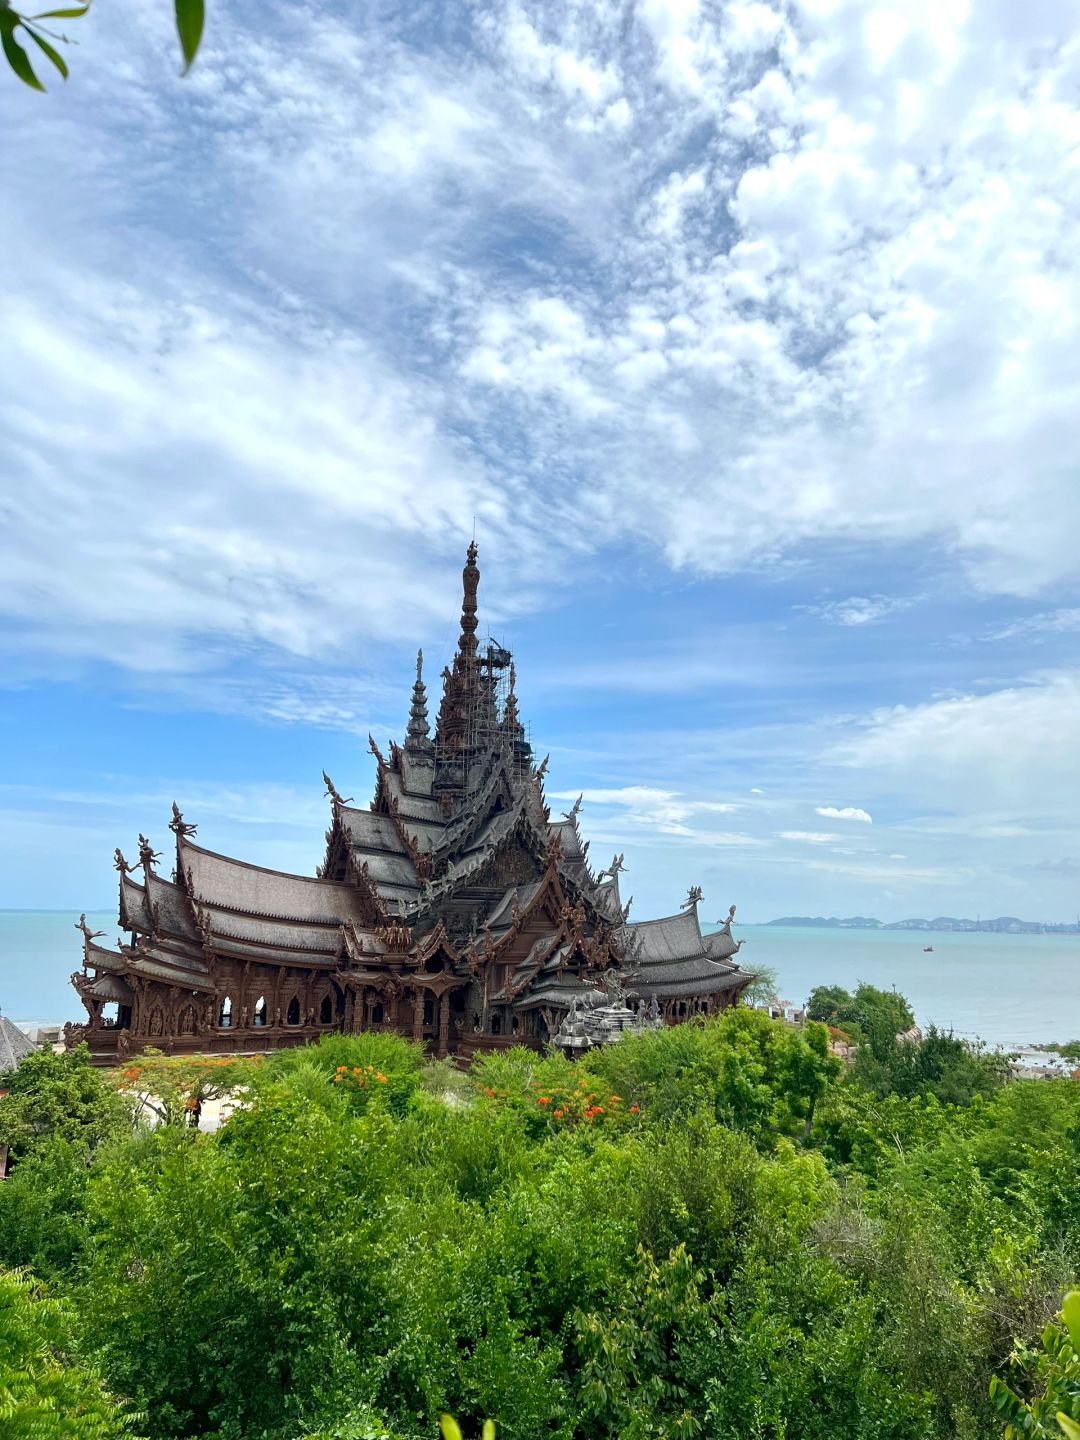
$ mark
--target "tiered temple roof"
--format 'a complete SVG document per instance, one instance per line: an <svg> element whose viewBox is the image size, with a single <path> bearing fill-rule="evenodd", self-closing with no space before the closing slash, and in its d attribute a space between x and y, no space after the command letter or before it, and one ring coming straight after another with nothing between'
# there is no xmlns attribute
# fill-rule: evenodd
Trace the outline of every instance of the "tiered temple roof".
<svg viewBox="0 0 1080 1440"><path fill-rule="evenodd" d="M539 1045L580 1028L563 1023L580 1008L609 1017L596 1033L622 1033L628 1015L671 1023L733 1004L752 977L739 968L730 927L703 937L696 912L701 892L694 888L680 913L633 923L620 889L623 855L596 874L579 823L582 801L553 821L543 791L548 760L537 766L518 709L513 660L503 646L477 640L478 557L472 544L464 571L461 634L452 665L446 668L434 736L430 732L422 653L418 656L405 739L383 750L369 737L376 768L375 797L366 809L343 797L324 773L331 815L322 864L311 878L269 869L205 849L175 804L170 825L176 850L171 879L161 873L161 858L141 835L136 866L117 849L120 924L129 937L110 950L83 922L83 970L71 978L88 1011L88 1024L68 1028L68 1041L86 1038L96 1059L108 1064L150 1044L172 1051L258 1051L301 1042L335 1030L391 1029L425 1041L436 1053L462 1055L513 1044Z"/></svg>

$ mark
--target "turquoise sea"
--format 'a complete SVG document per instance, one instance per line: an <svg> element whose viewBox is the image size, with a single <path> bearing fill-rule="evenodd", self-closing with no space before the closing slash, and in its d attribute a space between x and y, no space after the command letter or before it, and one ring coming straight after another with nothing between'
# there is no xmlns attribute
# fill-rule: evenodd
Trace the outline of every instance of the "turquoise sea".
<svg viewBox="0 0 1080 1440"><path fill-rule="evenodd" d="M778 970L780 997L800 1004L816 984L838 984L851 988L860 980L906 993L921 1024L934 1023L968 1037L1009 1046L1080 1038L1080 937L1023 936L809 929L744 925L736 927L736 935L746 941L739 960L749 970L757 960ZM81 961L81 938L74 928L78 913L0 911L0 1009L18 1023L29 1024L81 1018L81 1008L67 980ZM87 915L91 928L104 930L107 944L117 935L116 912ZM933 954L922 953L926 944L934 945Z"/></svg>

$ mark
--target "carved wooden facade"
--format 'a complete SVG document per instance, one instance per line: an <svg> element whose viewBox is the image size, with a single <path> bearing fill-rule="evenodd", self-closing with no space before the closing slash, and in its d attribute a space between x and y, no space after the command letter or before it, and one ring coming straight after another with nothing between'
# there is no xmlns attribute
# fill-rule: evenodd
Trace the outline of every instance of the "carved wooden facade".
<svg viewBox="0 0 1080 1440"><path fill-rule="evenodd" d="M374 800L366 810L343 798L324 773L331 813L323 860L314 878L272 871L204 849L174 803L170 825L176 848L171 880L159 873L160 857L142 835L137 867L114 852L120 883L120 922L129 939L110 951L84 926L83 969L71 978L87 1010L87 1024L66 1027L69 1044L85 1038L99 1063L115 1063L149 1044L171 1052L261 1052L313 1040L326 1033L384 1029L415 1038L437 1055L467 1056L478 1050L549 1042L571 1007L602 1004L616 980L633 1002L672 1023L734 1003L752 977L739 968L730 928L702 937L694 888L680 914L632 924L619 892L622 855L596 875L578 826L580 805L553 823L543 794L547 760L537 766L519 718L513 664L505 649L476 642L477 551L471 545L463 576L464 597L458 649L443 675L443 694L434 738L430 735L425 687L419 658L405 741L382 750L370 739L377 774Z"/></svg>

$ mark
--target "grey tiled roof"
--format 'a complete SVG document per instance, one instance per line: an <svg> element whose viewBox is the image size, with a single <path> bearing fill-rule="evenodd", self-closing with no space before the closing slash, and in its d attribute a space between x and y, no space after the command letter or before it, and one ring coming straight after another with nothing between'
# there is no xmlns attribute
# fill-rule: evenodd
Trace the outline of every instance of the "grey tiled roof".
<svg viewBox="0 0 1080 1440"><path fill-rule="evenodd" d="M419 890L419 882L415 868L411 860L405 854L391 855L382 852L375 854L366 854L361 858L367 866L369 878L381 889L385 885L412 890Z"/></svg>
<svg viewBox="0 0 1080 1440"><path fill-rule="evenodd" d="M96 998L106 1001L116 1001L122 1004L130 1004L133 998L133 994L129 985L125 981L115 974L107 973L98 976L87 988L85 993L92 995Z"/></svg>
<svg viewBox="0 0 1080 1440"><path fill-rule="evenodd" d="M139 929L149 933L153 927L146 894L145 887L132 880L128 874L121 874L120 885L122 923L128 928Z"/></svg>
<svg viewBox="0 0 1080 1440"><path fill-rule="evenodd" d="M521 910L525 909L537 893L541 882L536 881L509 888L490 913L487 921L493 929L508 925L513 911L513 896L517 894Z"/></svg>
<svg viewBox="0 0 1080 1440"><path fill-rule="evenodd" d="M611 921L621 921L622 915L622 905L617 875L595 887L591 893L591 898L599 913L605 918Z"/></svg>
<svg viewBox="0 0 1080 1440"><path fill-rule="evenodd" d="M274 945L280 947L331 953L336 950L340 933L340 923L336 921L318 923L243 915L211 906L203 906L214 936L233 938L250 943Z"/></svg>
<svg viewBox="0 0 1080 1440"><path fill-rule="evenodd" d="M435 770L433 758L423 759L407 751L402 754L403 791L411 798L430 797Z"/></svg>
<svg viewBox="0 0 1080 1440"><path fill-rule="evenodd" d="M99 971L122 972L125 965L124 957L118 953L104 948L90 941L85 948L85 963Z"/></svg>
<svg viewBox="0 0 1080 1440"><path fill-rule="evenodd" d="M568 860L583 859L583 852L579 833L575 824L570 821L557 821L548 823L547 830L550 837L558 835L564 859Z"/></svg>
<svg viewBox="0 0 1080 1440"><path fill-rule="evenodd" d="M23 1059L38 1048L23 1031L13 1024L7 1017L0 1014L0 1072L15 1069Z"/></svg>
<svg viewBox="0 0 1080 1440"><path fill-rule="evenodd" d="M396 771L388 770L384 772L384 782L389 793L397 799L401 819L413 816L445 825L445 820L440 810L438 802L428 794L419 794L405 788L402 782L402 777Z"/></svg>
<svg viewBox="0 0 1080 1440"><path fill-rule="evenodd" d="M703 936L703 944L710 957L716 960L725 960L739 951L737 943L726 930L720 930Z"/></svg>
<svg viewBox="0 0 1080 1440"><path fill-rule="evenodd" d="M197 935L189 901L185 891L177 885L163 879L151 871L146 878L146 893L152 915L155 908L161 930L196 941Z"/></svg>
<svg viewBox="0 0 1080 1440"><path fill-rule="evenodd" d="M702 995L720 993L743 988L752 977L741 971L718 971L713 980L698 978L682 980L670 980L656 985L645 983L644 978L635 980L632 985L634 991L646 999L655 995L658 999L675 998L686 995Z"/></svg>
<svg viewBox="0 0 1080 1440"><path fill-rule="evenodd" d="M342 921L361 918L361 898L353 884L294 875L247 864L194 845L185 838L180 841L182 865L191 872L195 896L199 899L224 909L264 916L273 916L304 921Z"/></svg>
<svg viewBox="0 0 1080 1440"><path fill-rule="evenodd" d="M654 985L677 980L696 980L709 981L719 976L732 973L732 967L714 962L703 956L691 956L684 959L669 961L644 961L637 967L631 967L631 972L640 976L640 985ZM636 979L633 984L637 989L638 983Z"/></svg>
<svg viewBox="0 0 1080 1440"><path fill-rule="evenodd" d="M565 975L535 984L513 1004L514 1011L521 1011L543 1005L569 1009L575 999L589 1006L598 1005L607 1002L607 996L574 975Z"/></svg>
<svg viewBox="0 0 1080 1440"><path fill-rule="evenodd" d="M619 933L623 943L637 944L637 950L631 949L631 955L639 964L649 960L676 959L691 955L705 954L696 911L692 908L674 915L653 920L627 924Z"/></svg>
<svg viewBox="0 0 1080 1440"><path fill-rule="evenodd" d="M397 854L405 853L396 825L390 816L377 814L368 810L339 806L338 815L354 847L366 851L385 851Z"/></svg>

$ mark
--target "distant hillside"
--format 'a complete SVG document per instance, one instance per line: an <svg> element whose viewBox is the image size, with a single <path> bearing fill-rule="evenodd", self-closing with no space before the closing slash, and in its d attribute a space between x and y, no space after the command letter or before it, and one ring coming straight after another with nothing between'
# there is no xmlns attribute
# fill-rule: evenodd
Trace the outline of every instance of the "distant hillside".
<svg viewBox="0 0 1080 1440"><path fill-rule="evenodd" d="M891 930L934 932L962 932L1020 934L1080 934L1080 924L1048 924L1026 921L1007 916L992 919L978 920L940 916L933 919L912 918L886 923L871 917L856 916L847 918L829 917L792 917L779 918L765 923L772 926L812 928Z"/></svg>

